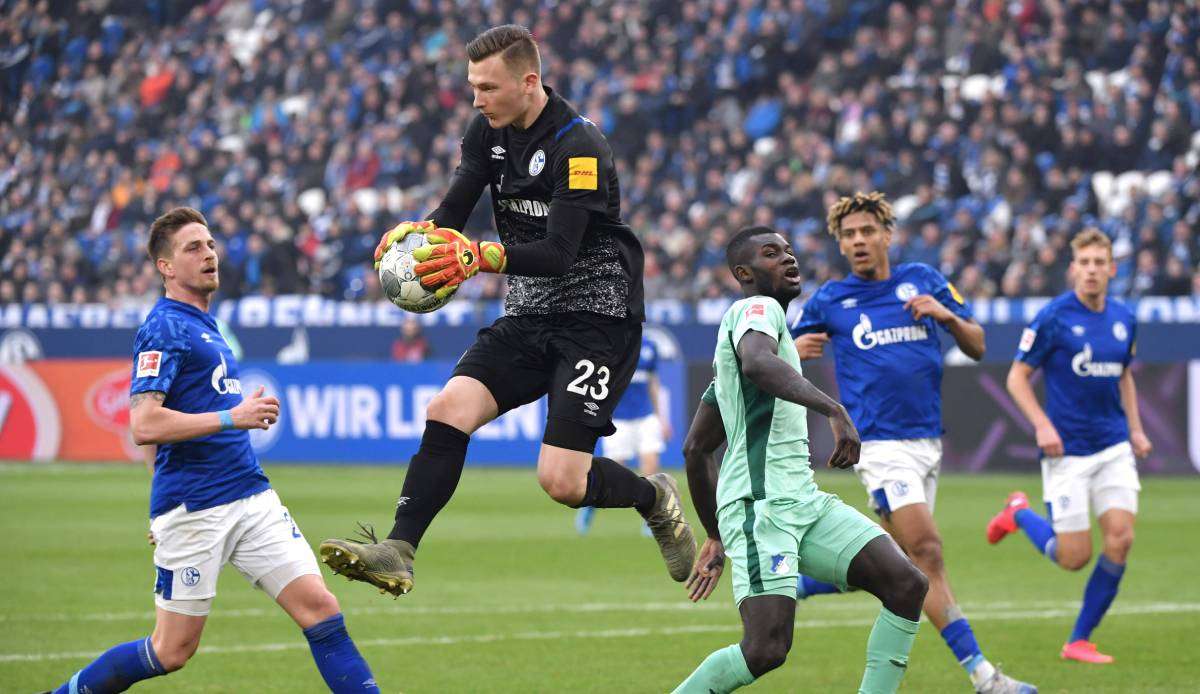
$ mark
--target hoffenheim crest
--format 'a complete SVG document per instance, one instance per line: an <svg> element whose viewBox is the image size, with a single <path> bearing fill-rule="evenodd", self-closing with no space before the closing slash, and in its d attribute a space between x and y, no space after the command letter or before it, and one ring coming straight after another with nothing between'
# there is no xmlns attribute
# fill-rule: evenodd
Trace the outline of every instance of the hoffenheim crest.
<svg viewBox="0 0 1200 694"><path fill-rule="evenodd" d="M200 574L199 570L193 567L186 567L181 573L181 581L186 586L193 586L197 585L200 579Z"/></svg>
<svg viewBox="0 0 1200 694"><path fill-rule="evenodd" d="M544 150L539 149L534 154L530 161L528 172L532 176L537 176L543 170L545 163L545 155Z"/></svg>
<svg viewBox="0 0 1200 694"><path fill-rule="evenodd" d="M911 283L905 282L898 286L895 292L897 298L904 302L905 302L917 296L919 292L915 285Z"/></svg>
<svg viewBox="0 0 1200 694"><path fill-rule="evenodd" d="M1120 322L1113 323L1113 334L1116 339L1120 341L1126 341L1128 338L1128 331L1125 325Z"/></svg>

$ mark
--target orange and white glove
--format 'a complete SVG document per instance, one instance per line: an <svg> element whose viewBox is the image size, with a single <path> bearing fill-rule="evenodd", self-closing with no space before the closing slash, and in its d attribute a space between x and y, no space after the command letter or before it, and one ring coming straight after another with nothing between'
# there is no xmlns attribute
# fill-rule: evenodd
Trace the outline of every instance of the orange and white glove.
<svg viewBox="0 0 1200 694"><path fill-rule="evenodd" d="M425 234L428 244L413 250L413 257L417 262L414 268L422 286L428 289L453 289L478 272L503 273L507 264L506 252L503 245L497 242L472 242L457 231L445 228L438 228Z"/></svg>
<svg viewBox="0 0 1200 694"><path fill-rule="evenodd" d="M434 230L436 225L431 221L406 221L398 224L383 234L374 252L374 267L377 272L382 258L391 244L401 240L407 235L414 232L428 233Z"/></svg>

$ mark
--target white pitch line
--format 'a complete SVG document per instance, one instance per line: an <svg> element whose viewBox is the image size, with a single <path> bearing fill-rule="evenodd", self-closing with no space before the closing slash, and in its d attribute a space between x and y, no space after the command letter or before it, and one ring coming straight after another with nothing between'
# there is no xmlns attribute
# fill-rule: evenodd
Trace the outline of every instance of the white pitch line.
<svg viewBox="0 0 1200 694"><path fill-rule="evenodd" d="M565 630L446 636L359 640L355 643L361 647L438 646L517 640L526 641L558 640L566 638L585 639L605 639L704 633L727 633L740 631L740 624L731 622L723 624L693 625L659 628L638 628L580 631ZM233 654L308 650L308 645L298 638L290 642L205 646L200 649L200 654ZM975 611L971 616L974 621L1050 619L1074 616L1074 609L1026 610L989 610ZM1109 610L1108 615L1172 614L1200 612L1200 603L1148 603L1140 605L1128 605L1115 607ZM98 655L97 650L55 653L0 654L0 663L23 662L92 658ZM796 630L842 627L871 626L875 621L872 617L828 620L800 620L795 623Z"/></svg>
<svg viewBox="0 0 1200 694"><path fill-rule="evenodd" d="M347 607L342 610L348 616L375 616L384 615L400 617L438 615L572 613L621 612L668 612L723 611L731 608L725 600L705 602L694 604L682 599L674 602L572 603L568 604L513 605L415 606L408 606L398 603L384 607ZM73 622L108 622L153 620L156 612L149 610L121 612L71 613L38 613L27 615L0 615L0 623ZM1079 601L1013 601L981 604L964 603L959 606L969 613L972 609L1061 608L1078 610ZM834 598L803 603L797 612L851 612L877 609L874 601L849 603L844 599ZM277 607L222 609L218 606L213 611L212 616L219 619L234 618L262 618L281 614Z"/></svg>

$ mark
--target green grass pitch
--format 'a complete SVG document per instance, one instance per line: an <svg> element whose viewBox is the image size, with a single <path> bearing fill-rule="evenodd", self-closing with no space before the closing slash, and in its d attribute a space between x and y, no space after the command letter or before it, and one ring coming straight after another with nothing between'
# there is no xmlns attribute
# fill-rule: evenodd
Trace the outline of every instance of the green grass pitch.
<svg viewBox="0 0 1200 694"><path fill-rule="evenodd" d="M736 641L741 633L726 579L710 601L694 607L667 576L652 541L642 537L632 510L600 511L591 535L579 539L572 528L573 515L540 492L532 469L468 469L455 498L433 525L418 556L416 591L397 601L325 573L343 607L350 629L385 692L668 692L712 650ZM1067 574L1037 555L1020 535L992 548L984 540L983 525L1013 487L1040 493L1040 481L1033 476L946 476L936 505L951 580L987 656L1007 671L1040 685L1042 692L1194 692L1200 690L1200 670L1193 643L1200 626L1199 478L1145 479L1134 551L1121 593L1094 639L1118 661L1109 667L1060 662L1057 651L1069 633L1089 570ZM145 544L148 475L135 465L0 465L0 523L7 551L0 582L0 692L27 692L54 688L107 646L148 634L153 624L151 549ZM138 692L324 692L302 636L282 611L227 568L198 654L183 671L136 686ZM866 637L879 607L869 595L820 596L799 604L795 643L787 664L752 687L759 692L850 692L860 681ZM359 519L387 529L403 471L395 468L267 466L273 482L311 544L348 533ZM904 692L968 692L968 682L934 629L926 623L918 635ZM818 482L861 508L864 496L852 474L822 472Z"/></svg>

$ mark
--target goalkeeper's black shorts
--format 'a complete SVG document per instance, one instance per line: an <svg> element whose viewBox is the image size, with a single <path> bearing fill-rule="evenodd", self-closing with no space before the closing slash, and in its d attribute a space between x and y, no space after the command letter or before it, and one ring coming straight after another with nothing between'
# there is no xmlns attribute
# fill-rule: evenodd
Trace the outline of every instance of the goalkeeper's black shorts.
<svg viewBox="0 0 1200 694"><path fill-rule="evenodd" d="M547 423L543 443L578 451L593 452L597 438L614 433L611 415L633 376L639 360L642 328L641 321L615 318L586 312L570 312L540 315L505 316L479 331L476 341L459 360L452 375L471 377L483 383L497 402L500 414L548 395Z"/></svg>

